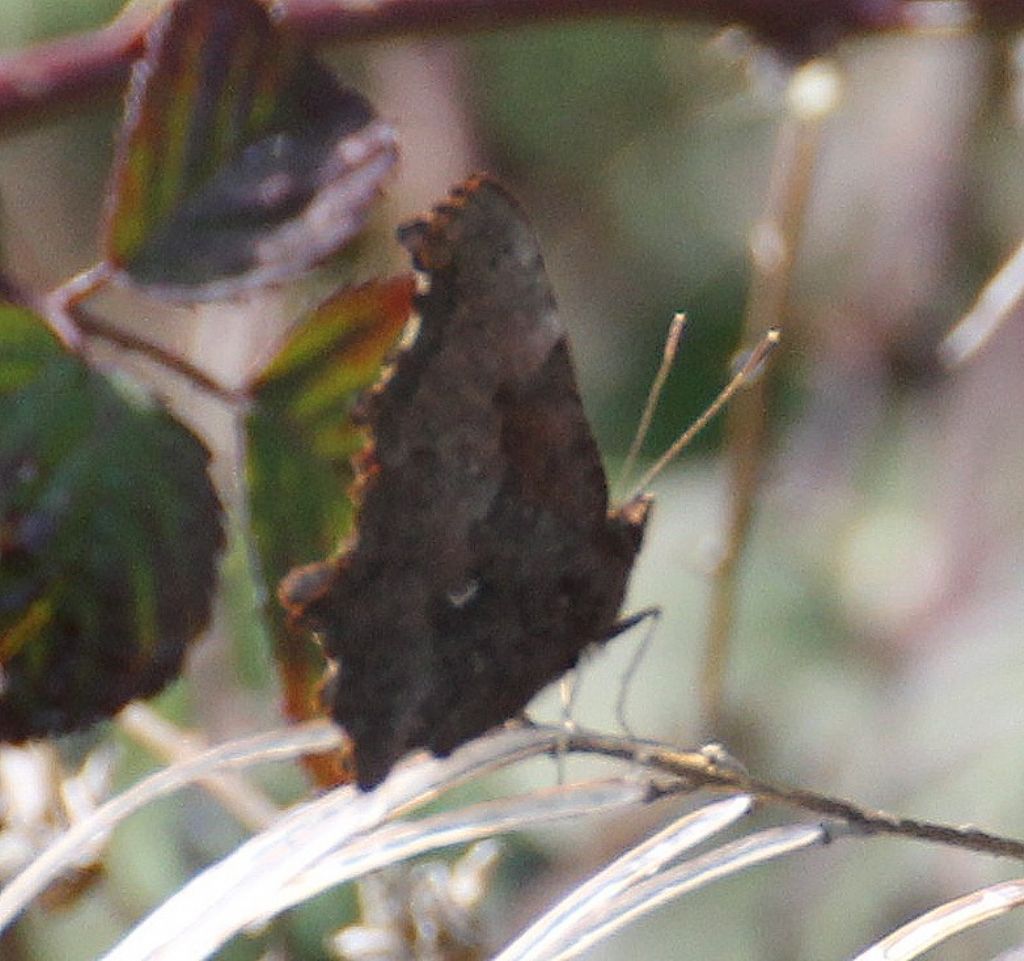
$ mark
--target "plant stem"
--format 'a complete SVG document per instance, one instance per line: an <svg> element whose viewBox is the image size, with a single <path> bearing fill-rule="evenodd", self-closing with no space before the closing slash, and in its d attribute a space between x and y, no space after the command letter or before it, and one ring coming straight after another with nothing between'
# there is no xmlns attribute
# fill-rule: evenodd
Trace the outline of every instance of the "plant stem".
<svg viewBox="0 0 1024 961"><path fill-rule="evenodd" d="M744 27L783 54L798 60L830 47L846 36L904 29L914 23L907 0L874 0L873 4L840 0L580 0L382 0L344 3L337 0L282 0L276 6L281 27L310 42L369 40L438 33L455 34L475 30L607 17L701 22ZM0 57L0 128L38 122L56 109L68 112L85 101L110 94L123 86L132 64L142 51L144 32L153 15L140 8L133 8L104 28L40 43ZM1008 27L1024 19L1023 12L1006 13Z"/></svg>
<svg viewBox="0 0 1024 961"><path fill-rule="evenodd" d="M180 376L196 387L208 393L227 404L234 406L245 403L248 397L244 391L233 389L222 384L210 375L173 352L120 329L81 308L73 308L72 314L79 330L84 334L105 340L126 350L138 353Z"/></svg>
<svg viewBox="0 0 1024 961"><path fill-rule="evenodd" d="M788 89L789 113L779 132L765 213L751 235L752 278L742 336L744 344L784 325L794 264L802 233L823 123L833 108L838 80L831 65L814 61L793 73ZM724 697L724 683L736 613L739 567L749 536L765 456L767 407L771 388L770 375L757 379L748 390L736 397L727 414L726 449L730 462L729 502L724 545L713 574L709 617L699 689L704 736L713 738L721 726ZM816 91L824 98L822 104L813 99Z"/></svg>

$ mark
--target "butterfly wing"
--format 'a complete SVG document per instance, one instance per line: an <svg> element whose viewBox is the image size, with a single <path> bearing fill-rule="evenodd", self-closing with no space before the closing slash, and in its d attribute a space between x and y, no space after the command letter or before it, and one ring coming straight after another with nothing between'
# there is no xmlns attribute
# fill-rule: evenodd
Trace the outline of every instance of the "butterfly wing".
<svg viewBox="0 0 1024 961"><path fill-rule="evenodd" d="M492 180L477 177L458 190L428 219L403 228L399 236L430 283L417 302L420 330L365 403L372 443L360 457L360 504L355 542L336 560L318 596L291 608L319 632L327 655L338 663L324 692L332 714L352 735L360 785L373 786L409 750L423 746L441 755L518 713L537 692L575 664L584 649L610 633L642 535L644 511L609 514L605 474L579 398L564 330L559 322L536 237L516 202Z"/></svg>

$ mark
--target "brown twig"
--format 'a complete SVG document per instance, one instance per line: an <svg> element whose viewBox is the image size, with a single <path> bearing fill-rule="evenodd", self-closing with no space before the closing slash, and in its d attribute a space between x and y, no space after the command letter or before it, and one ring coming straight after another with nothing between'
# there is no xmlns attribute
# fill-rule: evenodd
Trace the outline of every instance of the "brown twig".
<svg viewBox="0 0 1024 961"><path fill-rule="evenodd" d="M565 747L572 750L637 761L645 766L683 778L692 786L722 791L754 794L762 802L779 804L838 821L855 833L871 835L891 835L1024 861L1024 841L968 827L959 827L897 816L883 811L870 809L849 801L803 789L780 786L751 776L732 764L719 762L713 752L677 752L656 743L645 744L637 753L638 742L577 730L566 734Z"/></svg>
<svg viewBox="0 0 1024 961"><path fill-rule="evenodd" d="M823 122L831 110L837 79L828 63L814 62L799 69L789 83L790 112L780 131L765 214L751 237L752 282L744 322L744 343L763 335L765 330L783 327L796 253L800 240ZM763 377L737 398L727 413L726 448L730 460L729 504L723 548L712 578L709 618L700 683L701 718L706 735L713 737L720 726L724 692L724 679L735 615L739 566L748 538L765 455L766 433L766 410L771 387L770 377ZM821 106L813 102L816 92L824 99Z"/></svg>
<svg viewBox="0 0 1024 961"><path fill-rule="evenodd" d="M787 56L802 58L827 49L846 36L906 28L909 23L906 0L592 0L380 0L370 3L335 0L279 0L275 8L283 28L313 43L368 40L429 33L455 34L474 30L603 17L666 19L743 26ZM141 51L143 33L152 16L140 12L120 17L107 27L42 43L0 57L0 128L38 121L56 109L69 110L84 101L117 92L125 83L131 64ZM1016 22L1024 21L1024 9L1017 9Z"/></svg>

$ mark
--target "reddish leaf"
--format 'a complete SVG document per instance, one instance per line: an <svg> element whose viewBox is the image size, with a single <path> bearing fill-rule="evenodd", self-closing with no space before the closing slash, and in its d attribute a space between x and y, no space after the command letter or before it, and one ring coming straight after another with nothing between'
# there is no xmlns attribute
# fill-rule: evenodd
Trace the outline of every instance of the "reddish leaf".
<svg viewBox="0 0 1024 961"><path fill-rule="evenodd" d="M348 459L365 444L364 433L352 423L351 410L361 390L374 382L385 357L404 326L410 310L414 282L408 275L341 291L306 316L268 368L249 386L254 400L247 424L249 445L248 468L252 523L268 597L273 598L277 582L293 565L333 552L350 527L352 510L348 492L353 473ZM306 635L289 628L276 601L268 605L288 716L300 720L321 712L315 692L323 672L323 657Z"/></svg>

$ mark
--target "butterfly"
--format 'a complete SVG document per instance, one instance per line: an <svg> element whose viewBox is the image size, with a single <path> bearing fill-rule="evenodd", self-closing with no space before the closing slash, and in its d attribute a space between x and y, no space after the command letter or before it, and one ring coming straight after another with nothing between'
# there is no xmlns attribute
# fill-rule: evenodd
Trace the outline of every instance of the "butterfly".
<svg viewBox="0 0 1024 961"><path fill-rule="evenodd" d="M337 555L323 562L294 570L278 592L294 623L316 631L331 666L322 692L330 713L351 736L357 780L362 789L376 786L404 754L421 747L441 756L520 713L537 692L575 666L585 651L619 633L617 618L649 512L650 498L643 494L610 509L607 480L579 395L565 330L559 318L537 238L522 208L498 182L480 174L454 190L430 215L400 228L398 237L427 283L414 302L419 326L358 410L372 438L357 458L353 493L358 505L355 532Z"/></svg>

